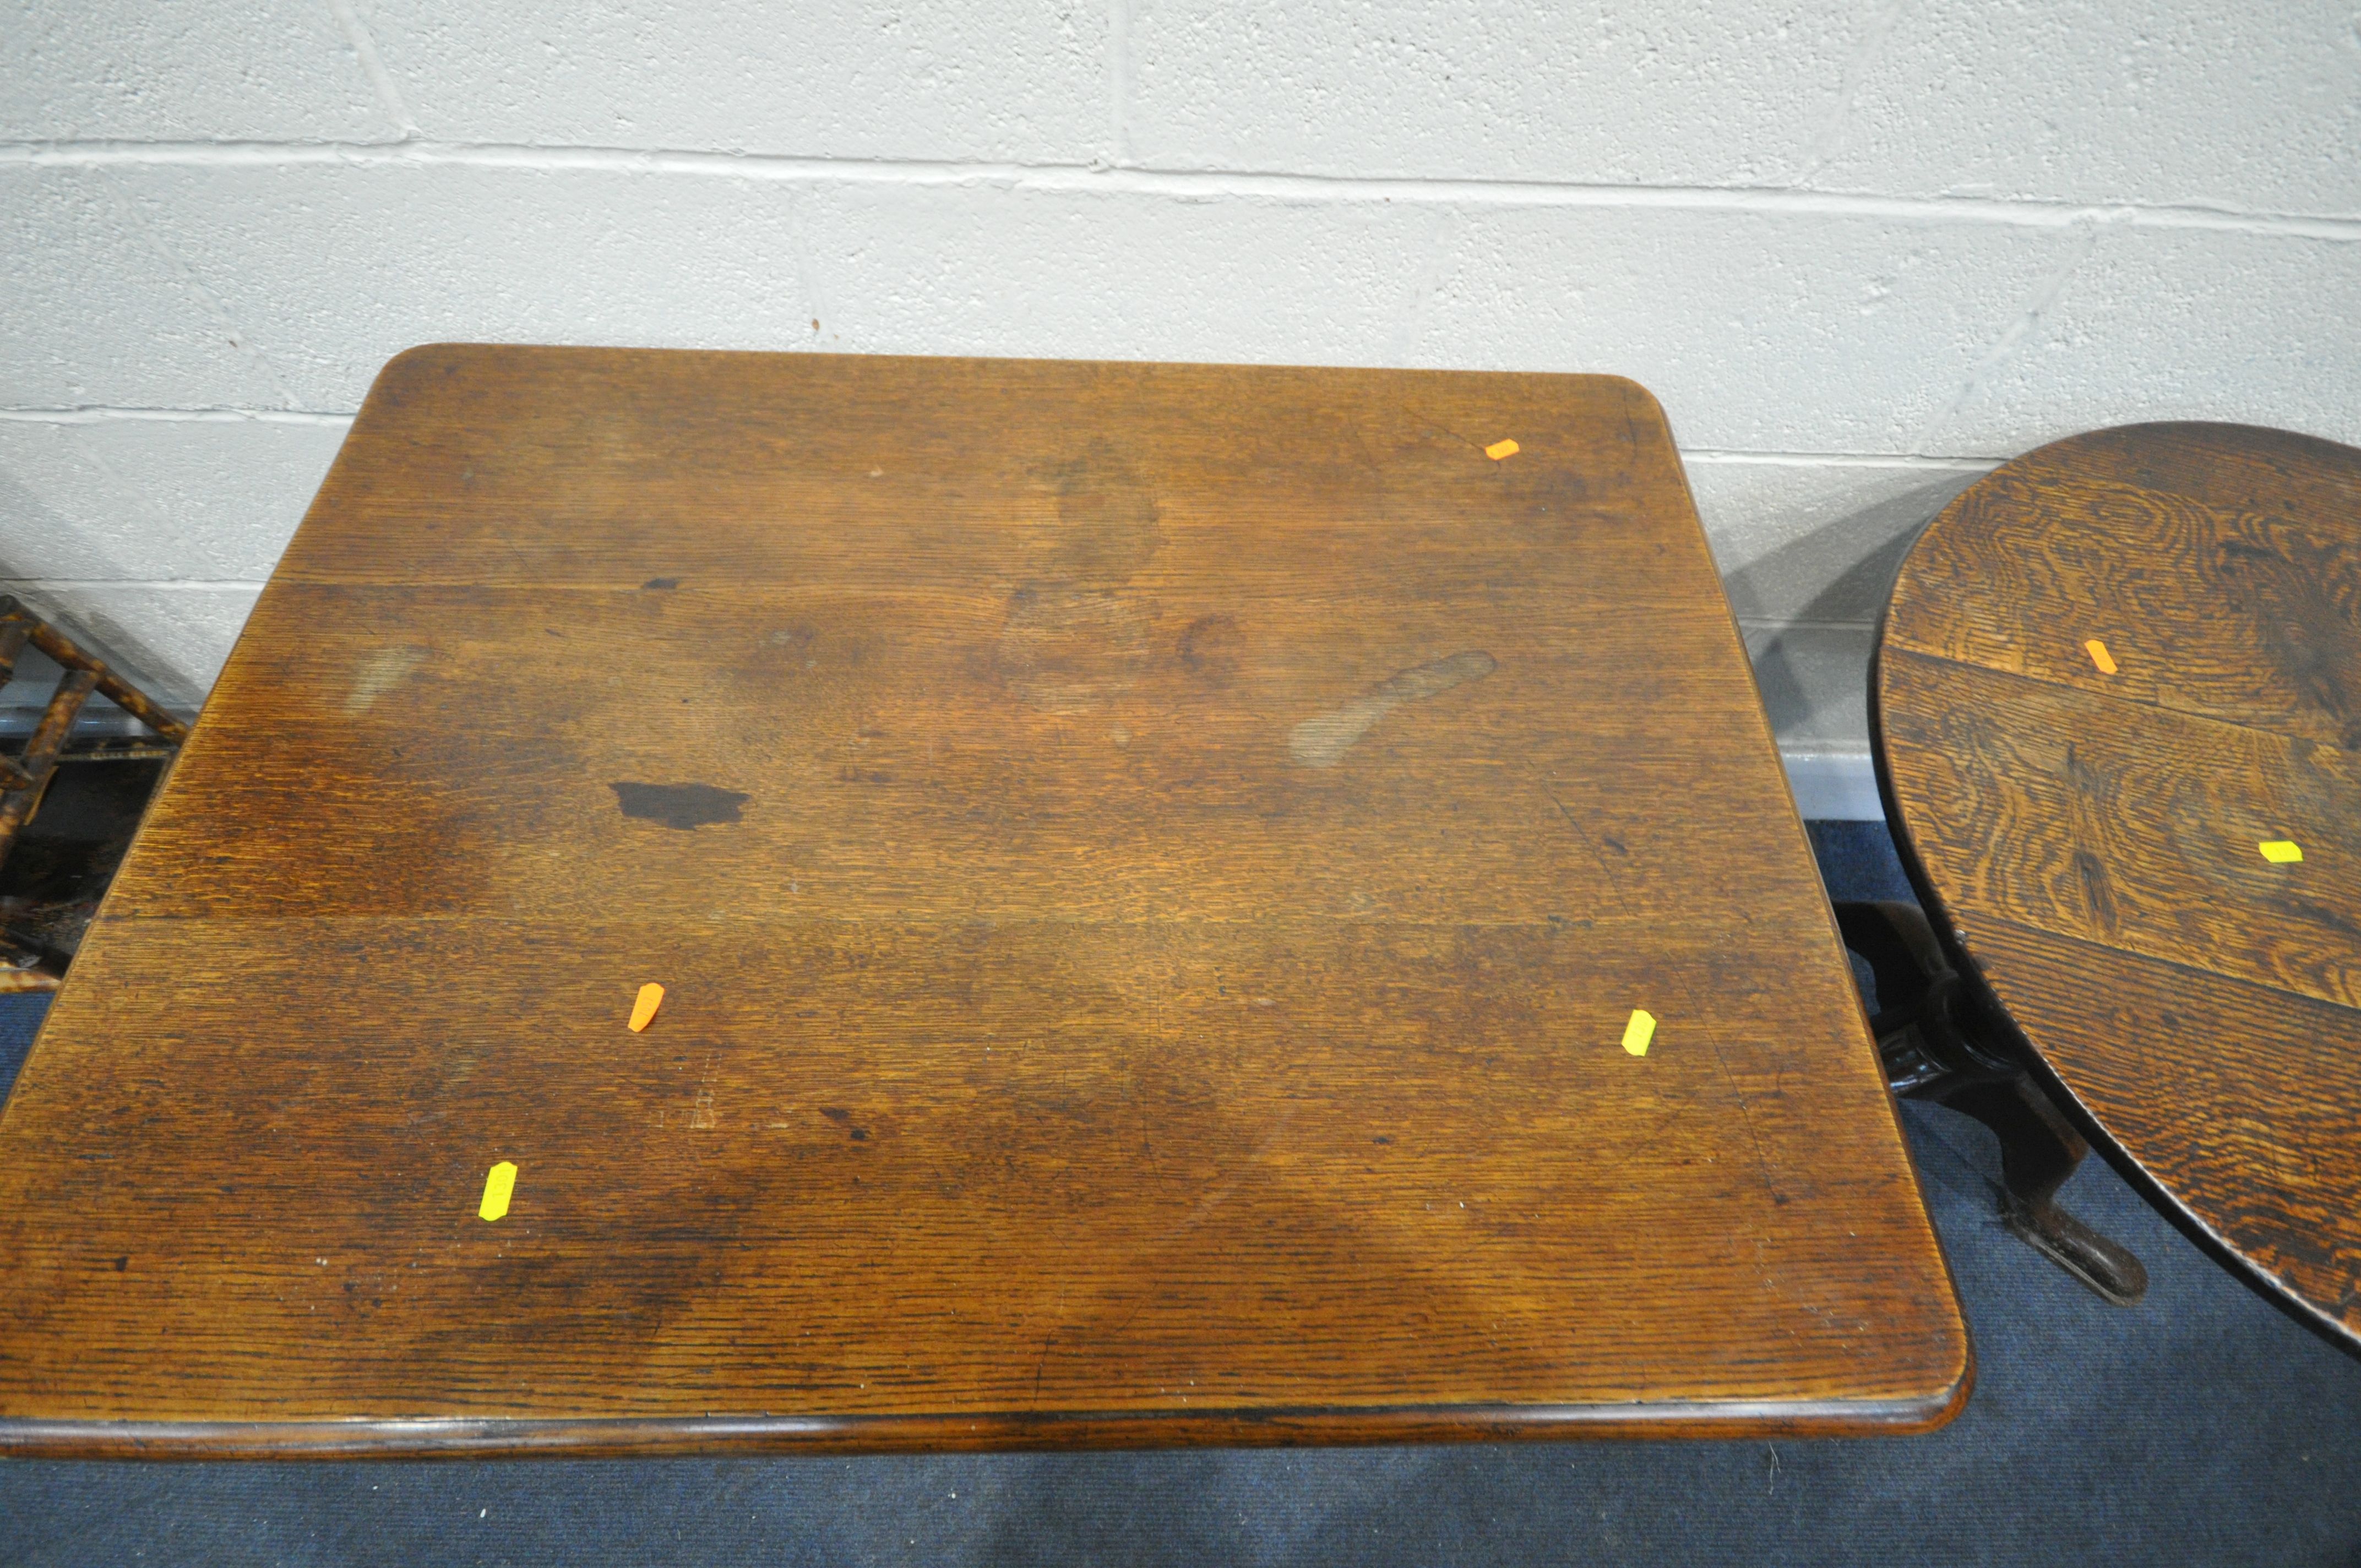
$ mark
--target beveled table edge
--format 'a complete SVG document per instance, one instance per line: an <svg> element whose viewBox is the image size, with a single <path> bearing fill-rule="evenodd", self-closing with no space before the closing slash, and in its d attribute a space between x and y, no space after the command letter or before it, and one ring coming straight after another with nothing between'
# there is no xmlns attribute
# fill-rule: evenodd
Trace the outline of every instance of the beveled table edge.
<svg viewBox="0 0 2361 1568"><path fill-rule="evenodd" d="M1243 1408L1156 1415L1125 1411L841 1417L720 1416L699 1418L494 1419L459 1418L236 1422L117 1422L0 1419L0 1458L102 1459L362 1459L505 1456L579 1458L737 1453L857 1454L928 1452L1312 1446L1602 1438L1721 1438L1913 1435L1942 1428L1964 1408L1975 1376L1971 1351L1949 1387L1925 1397L1879 1400L1641 1402L1593 1405Z"/></svg>

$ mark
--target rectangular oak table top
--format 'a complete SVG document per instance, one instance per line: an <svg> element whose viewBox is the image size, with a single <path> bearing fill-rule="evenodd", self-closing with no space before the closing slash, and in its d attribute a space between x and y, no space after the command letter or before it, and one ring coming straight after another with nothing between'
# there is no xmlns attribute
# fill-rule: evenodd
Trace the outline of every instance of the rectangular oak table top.
<svg viewBox="0 0 2361 1568"><path fill-rule="evenodd" d="M1923 1430L1966 1397L1967 1333L1662 411L1629 381L1585 377L434 345L389 364L260 602L51 1011L0 1126L0 1451L197 1454L1379 1441L1679 1430L1714 1433ZM517 1168L505 1216L478 1217L496 1163ZM626 1021L646 981L665 992L643 1033ZM1643 1052L1625 1048L1635 1009L1658 1021Z"/></svg>

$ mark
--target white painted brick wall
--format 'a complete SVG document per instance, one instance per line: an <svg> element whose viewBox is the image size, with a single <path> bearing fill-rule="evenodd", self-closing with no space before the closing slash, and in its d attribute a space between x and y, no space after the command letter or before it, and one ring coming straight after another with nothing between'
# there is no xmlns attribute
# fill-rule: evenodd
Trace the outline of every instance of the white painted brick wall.
<svg viewBox="0 0 2361 1568"><path fill-rule="evenodd" d="M1992 463L2072 430L2159 416L2253 420L2361 443L2361 25L2349 5L2291 0L2228 10L2191 0L1883 1L1651 0L1543 8L1496 0L1092 0L594 1L483 6L442 0L0 0L0 584L60 608L185 703L202 696L379 364L411 343L457 339L1618 371L1648 384L1666 405L1790 751L1856 755L1863 746L1860 669L1885 576L1914 527Z"/></svg>

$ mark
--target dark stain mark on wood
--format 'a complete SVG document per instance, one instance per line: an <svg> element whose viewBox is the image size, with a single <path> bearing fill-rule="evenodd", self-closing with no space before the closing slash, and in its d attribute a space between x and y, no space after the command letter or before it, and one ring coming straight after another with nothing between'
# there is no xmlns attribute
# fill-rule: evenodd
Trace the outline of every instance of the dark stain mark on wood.
<svg viewBox="0 0 2361 1568"><path fill-rule="evenodd" d="M740 822L741 806L751 798L750 795L699 784L664 784L617 781L610 784L625 817L653 821L675 829L687 830L707 825Z"/></svg>
<svg viewBox="0 0 2361 1568"><path fill-rule="evenodd" d="M1071 587L1114 587L1122 586L1157 554L1161 546L1160 509L1151 486L1127 459L1108 442L1095 439L1082 455L1048 468L1040 477L1055 494L1058 526L1049 540L1044 576Z"/></svg>
<svg viewBox="0 0 2361 1568"><path fill-rule="evenodd" d="M1149 616L1129 591L1130 579L1161 550L1160 510L1150 485L1110 443L1095 439L1082 455L1036 470L1033 483L1054 495L1055 522L1037 517L1023 530L1027 566L1011 596L995 661L1003 681L1022 699L1047 711L1074 713L1104 706L1134 688L1150 660Z"/></svg>
<svg viewBox="0 0 2361 1568"><path fill-rule="evenodd" d="M680 579L672 577L657 577L646 581L642 587L646 589L660 590L670 590L678 588Z"/></svg>
<svg viewBox="0 0 2361 1568"><path fill-rule="evenodd" d="M1196 618L1183 629L1178 642L1178 656L1182 666L1203 684L1218 688L1229 685L1235 678L1239 664L1239 635L1235 620L1229 615L1211 614Z"/></svg>

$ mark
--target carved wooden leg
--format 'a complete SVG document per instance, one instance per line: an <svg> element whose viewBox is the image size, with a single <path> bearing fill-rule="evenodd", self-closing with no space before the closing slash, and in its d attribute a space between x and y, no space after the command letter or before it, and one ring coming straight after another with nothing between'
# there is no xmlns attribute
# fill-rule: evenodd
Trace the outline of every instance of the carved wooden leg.
<svg viewBox="0 0 2361 1568"><path fill-rule="evenodd" d="M2088 1152L2088 1145L2025 1069L2004 1027L1985 1014L1947 959L1921 909L1902 903L1839 903L1835 906L1846 946L1872 966L1878 1007L1871 1020L1890 1083L1897 1093L1947 1104L1985 1124L2000 1140L2003 1168L2002 1217L2007 1228L2114 1305L2135 1305L2147 1290L2147 1271L2135 1255L2088 1227L2055 1202L2055 1194Z"/></svg>
<svg viewBox="0 0 2361 1568"><path fill-rule="evenodd" d="M2119 1306L2132 1306L2143 1298L2148 1282L2145 1267L2134 1254L2088 1227L2054 1201L2054 1195L2088 1153L2087 1144L2031 1080L2021 1073L2008 1081L1962 1084L1939 1100L1992 1127L2001 1142L2004 1186L2003 1218L2006 1227L2106 1299Z"/></svg>

